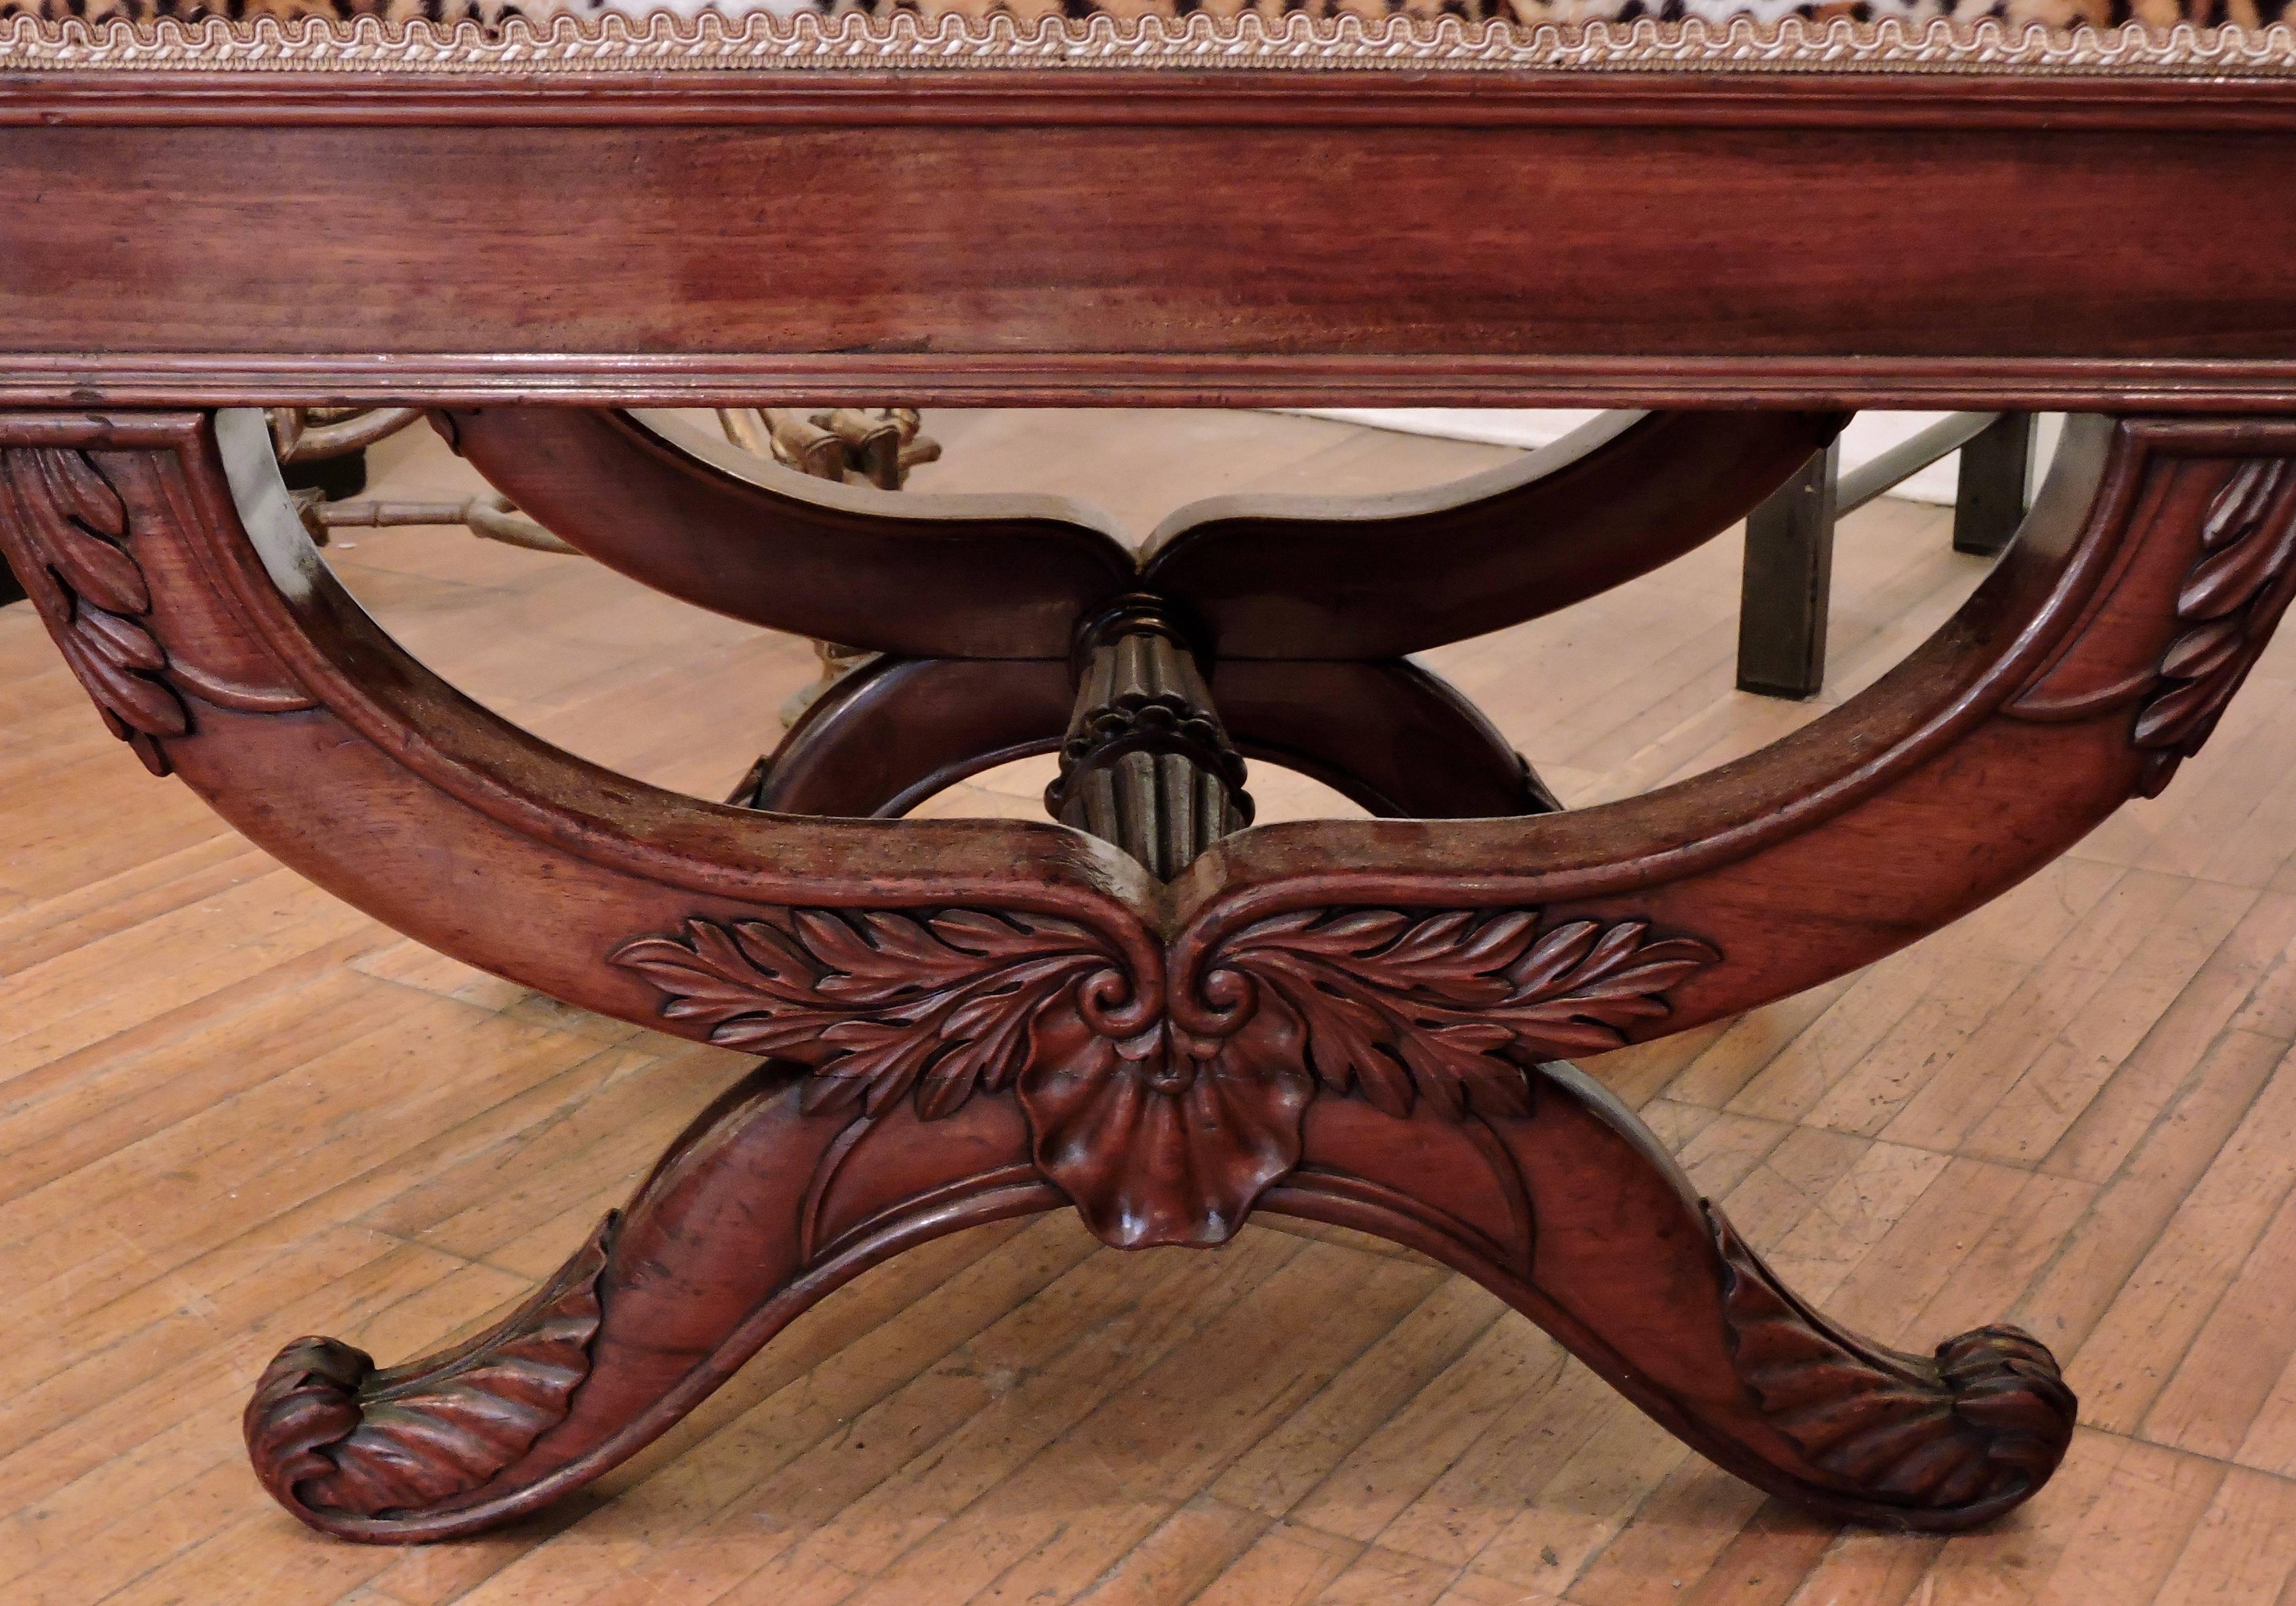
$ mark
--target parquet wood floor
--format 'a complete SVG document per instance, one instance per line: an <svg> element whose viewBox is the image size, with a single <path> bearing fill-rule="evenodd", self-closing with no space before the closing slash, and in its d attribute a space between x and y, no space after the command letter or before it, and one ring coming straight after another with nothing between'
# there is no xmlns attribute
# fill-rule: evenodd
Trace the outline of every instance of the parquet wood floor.
<svg viewBox="0 0 2296 1606"><path fill-rule="evenodd" d="M1689 1455L1487 1294L1414 1257L1341 1233L1250 1227L1222 1252L1113 1253L1064 1216L973 1231L877 1270L811 1314L663 1444L545 1518L481 1541L399 1553L321 1541L271 1507L242 1465L236 1417L254 1375L284 1340L316 1330L398 1360L481 1324L522 1297L740 1066L736 1057L574 1012L421 950L281 871L106 737L25 608L0 610L0 1602L14 1606L832 1606L1039 1603L1996 1606L2296 1602L2296 637L2268 656L2204 756L2021 890L1909 951L1808 996L1592 1064L1643 1111L1786 1277L1830 1312L1909 1346L2000 1315L2034 1327L2067 1358L2086 1423L2059 1479L1997 1529L1949 1541L1843 1533L1786 1512ZM694 612L586 564L409 529L357 534L332 561L391 631L464 689L565 746L662 783L720 795L776 733L776 709L813 671L806 645ZM1616 797L1712 765L1813 715L1730 689L1738 549L1728 538L1583 610L1434 654L1574 802ZM1368 491L1472 472L1499 451L1250 414L931 415L948 452L919 487L1058 489L1095 497L1139 530L1191 496L1246 487ZM1949 551L1941 511L1882 502L1847 525L1838 563L1830 700L1870 680L1949 611L1982 567ZM433 441L412 438L381 455L379 489L399 496L464 482ZM1014 766L935 801L936 812L1033 812L1041 773ZM1320 788L1263 776L1263 818L1334 807Z"/></svg>

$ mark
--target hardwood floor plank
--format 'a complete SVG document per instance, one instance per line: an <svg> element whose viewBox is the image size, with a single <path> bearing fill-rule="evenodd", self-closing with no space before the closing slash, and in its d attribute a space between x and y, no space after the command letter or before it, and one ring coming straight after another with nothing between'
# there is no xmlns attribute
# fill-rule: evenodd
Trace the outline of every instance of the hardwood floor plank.
<svg viewBox="0 0 2296 1606"><path fill-rule="evenodd" d="M1927 1306L1962 1279L1964 1266L1988 1230L2010 1215L2032 1178L2026 1173L1980 1159L1956 1159L1946 1162L1909 1204L1878 1210L1888 1229L1821 1299L1827 1314L1882 1341L1922 1350L1939 1337L1921 1325Z"/></svg>
<svg viewBox="0 0 2296 1606"><path fill-rule="evenodd" d="M1562 1590L1643 1511L1652 1489L1694 1456L1656 1425L1622 1400L1610 1399L1596 1406L1594 1430L1580 1441L1493 1539L1475 1554L1468 1570L1473 1576L1505 1582L1533 1596ZM1573 1379L1589 1376L1574 1364Z"/></svg>
<svg viewBox="0 0 2296 1606"><path fill-rule="evenodd" d="M2296 1573L2296 1545L2289 1542L2296 1529L2296 1482L2238 1468L2229 1470L2155 1598L2161 1606L2197 1606L2201 1602L2278 1601Z"/></svg>
<svg viewBox="0 0 2296 1606"><path fill-rule="evenodd" d="M1458 1360L1444 1369L1402 1410L1360 1443L1289 1510L1292 1520L1366 1545L1441 1476L1492 1425L1545 1392L1562 1374L1567 1361L1560 1347L1527 1322L1502 1319L1491 1324Z"/></svg>
<svg viewBox="0 0 2296 1606"><path fill-rule="evenodd" d="M1298 1606L1316 1597L1324 1587L1350 1567L1365 1547L1360 1542L1341 1538L1305 1525L1279 1521L1265 1531L1256 1542L1190 1602L1190 1606Z"/></svg>
<svg viewBox="0 0 2296 1606"><path fill-rule="evenodd" d="M2289 1291L2296 1286L2296 1192L2284 1197L2270 1225L2259 1240L2144 1413L2136 1435L2149 1441L2220 1459L2234 1460L2278 1381L2296 1355L2296 1323L2289 1320ZM2147 1377L2161 1375L2168 1345L2156 1342L2143 1368ZM2194 1287L2195 1302L2205 1296Z"/></svg>
<svg viewBox="0 0 2296 1606"><path fill-rule="evenodd" d="M2296 912L2270 893L2253 904L2196 971L2185 971L2180 958L2169 967L2177 986L2169 993L2169 977L2156 976L2122 990L2118 975L2104 993L2095 1026L2065 1035L2077 1052L2072 1063L2093 1068L2054 1086L2037 1086L2041 1109L2028 1105L2025 1087L2013 1088L1970 1140L1972 1151L2010 1159L2046 1159L2050 1168L2098 1179L2128 1154L2178 1083L2178 1073L2203 1053L2242 1004L2270 961L2296 932ZM2131 1025L2150 1016L2140 1040L2124 1049ZM2098 1078L2108 1060L2117 1060L2117 1068ZM2212 919L2201 930L2200 942L2216 923ZM2196 892L2214 884L2194 883ZM2165 994L2167 1007L2154 1007Z"/></svg>
<svg viewBox="0 0 2296 1606"><path fill-rule="evenodd" d="M1806 1574L1788 1601L1788 1606L1906 1606L1915 1599L1925 1573L1948 1542L1941 1537L1851 1531L1841 1534Z"/></svg>
<svg viewBox="0 0 2296 1606"><path fill-rule="evenodd" d="M2192 1072L2182 1095L2153 1126L2108 1184L2101 1189L2036 1282L2020 1299L2011 1316L2065 1354L2075 1352L2175 1212L2284 1060L2284 1045L2243 1033L2227 1032Z"/></svg>
<svg viewBox="0 0 2296 1606"><path fill-rule="evenodd" d="M1696 1457L1685 1455L1647 1495L1628 1521L1563 1594L1574 1606L1655 1606L1677 1600L1686 1582L1702 1577L1766 1502L1763 1495Z"/></svg>
<svg viewBox="0 0 2296 1606"><path fill-rule="evenodd" d="M1179 1509L1077 1599L1079 1606L1151 1606L1194 1599L1246 1552L1271 1525L1259 1512L1231 1505L1210 1496L1201 1496Z"/></svg>
<svg viewBox="0 0 2296 1606"><path fill-rule="evenodd" d="M1283 1422L1230 1465L1212 1485L1212 1494L1225 1503L1249 1508L1274 1520L1286 1517L1350 1454L1502 1322L1519 1321L1496 1298L1464 1278L1448 1277Z"/></svg>
<svg viewBox="0 0 2296 1606"><path fill-rule="evenodd" d="M2082 1396L2084 1421L2113 1431L2133 1432L2241 1266L2296 1185L2296 1074L2276 1075L2120 1289L2093 1331L2070 1358L2066 1378Z"/></svg>
<svg viewBox="0 0 2296 1606"><path fill-rule="evenodd" d="M1765 1504L1697 1580L1680 1592L1685 1606L1784 1606L1835 1540L1836 1528L1770 1501Z"/></svg>
<svg viewBox="0 0 2296 1606"><path fill-rule="evenodd" d="M2096 1503L2032 1600L2035 1606L2084 1606L2102 1599L2152 1600L2215 1498L2226 1470L2222 1464L2138 1443L2129 1443L2119 1459L2109 1479L2105 1497Z"/></svg>

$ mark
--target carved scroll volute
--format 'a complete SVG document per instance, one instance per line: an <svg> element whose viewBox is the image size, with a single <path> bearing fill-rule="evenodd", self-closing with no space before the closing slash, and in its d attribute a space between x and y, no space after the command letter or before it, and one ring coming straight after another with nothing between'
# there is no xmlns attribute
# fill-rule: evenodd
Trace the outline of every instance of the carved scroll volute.
<svg viewBox="0 0 2296 1606"><path fill-rule="evenodd" d="M287 1346L266 1369L244 1413L243 1429L253 1465L267 1488L289 1509L361 1518L430 1507L480 1487L522 1456L544 1433L564 1419L591 1366L590 1348L602 1320L599 1290L616 1222L611 1217L557 1275L513 1315L466 1343L406 1368L378 1371L366 1353L332 1339L305 1338Z"/></svg>
<svg viewBox="0 0 2296 1606"><path fill-rule="evenodd" d="M612 956L666 994L662 1013L722 1045L812 1067L808 1109L873 1115L908 1097L927 1121L951 1113L975 1094L1013 1094L1028 1119L1037 1163L1104 1241L1125 1247L1226 1241L1265 1190L1299 1164L1302 1114L1316 1096L1357 1097L1397 1118L1425 1101L1451 1119L1523 1115L1529 1109L1527 1067L1550 1058L1618 1046L1634 1024L1665 1013L1665 989L1720 959L1705 943L1652 938L1644 922L1569 921L1542 929L1537 910L1304 910L1265 918L1211 939L1175 945L1190 957L1140 974L1122 955L1136 949L1075 923L1021 911L945 911L781 910L732 922L691 920L676 936L637 938Z"/></svg>
<svg viewBox="0 0 2296 1606"><path fill-rule="evenodd" d="M2047 1481L2070 1445L2078 1405L2051 1353L2032 1336L2013 1326L1988 1326L1948 1340L1931 1356L1908 1356L1871 1346L1831 1326L1784 1289L1721 1216L1709 1208L1725 1270L1724 1312L1734 1363L1767 1421L1799 1447L1822 1479L1859 1498L1914 1512L1955 1512L1970 1523L2017 1504Z"/></svg>

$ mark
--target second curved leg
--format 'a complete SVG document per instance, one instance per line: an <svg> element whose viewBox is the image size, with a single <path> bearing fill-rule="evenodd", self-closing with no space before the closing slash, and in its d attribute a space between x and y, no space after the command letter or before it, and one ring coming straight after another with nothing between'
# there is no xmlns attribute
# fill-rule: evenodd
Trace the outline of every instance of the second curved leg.
<svg viewBox="0 0 2296 1606"><path fill-rule="evenodd" d="M1533 1071L1528 1111L1447 1118L1421 1106L1400 1122L1355 1101L1321 1101L1308 1111L1300 1167L1263 1198L1261 1208L1365 1230L1408 1245L1473 1276L1554 1336L1652 1416L1726 1470L1811 1512L1872 1527L1945 1531L1980 1525L2030 1497L2054 1472L2070 1444L2078 1405L2047 1348L2017 1328L1987 1327L1947 1338L1929 1355L1898 1353L1833 1325L1792 1293L1694 1190L1646 1128L1593 1077L1564 1063Z"/></svg>

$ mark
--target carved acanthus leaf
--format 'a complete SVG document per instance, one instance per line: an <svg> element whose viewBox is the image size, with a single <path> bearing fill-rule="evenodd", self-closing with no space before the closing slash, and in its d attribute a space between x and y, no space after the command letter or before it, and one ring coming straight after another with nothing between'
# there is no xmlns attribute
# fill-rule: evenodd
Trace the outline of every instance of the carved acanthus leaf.
<svg viewBox="0 0 2296 1606"><path fill-rule="evenodd" d="M2151 755L2140 790L2144 796L2158 796L2184 758L2199 750L2268 642L2296 589L2296 463L2277 458L2243 461L2212 502L2202 525L2201 554L2177 596L2178 631L2163 658L2157 685L2138 711L2134 742Z"/></svg>
<svg viewBox="0 0 2296 1606"><path fill-rule="evenodd" d="M605 1266L615 1218L610 1216L589 1241L526 1307L470 1342L407 1369L376 1371L365 1353L333 1340L306 1337L286 1347L266 1372L244 1415L245 1436L256 1469L274 1495L291 1506L367 1516L430 1505L480 1487L526 1453L541 1435L564 1419L591 1365L590 1346L603 1320L597 1286Z"/></svg>
<svg viewBox="0 0 2296 1606"><path fill-rule="evenodd" d="M1233 1233L1261 1191L1298 1164L1301 1115L1319 1087L1402 1117L1423 1097L1453 1118L1523 1114L1529 1108L1528 1065L1565 1054L1619 1046L1634 1023L1666 1012L1665 990L1721 957L1693 939L1651 940L1646 922L1570 921L1541 931L1538 911L1310 910L1271 916L1229 933L1183 974L1156 946L1152 974L1136 974L1123 943L1070 921L1014 911L794 911L728 922L690 919L677 936L634 939L611 956L665 993L664 1017L704 1027L710 1041L812 1067L806 1107L881 1115L911 1093L924 1119L950 1115L977 1091L1014 1093L1030 1125L1037 1163L1111 1242L1218 1242ZM1171 986L1195 987L1177 1022L1167 1006Z"/></svg>
<svg viewBox="0 0 2296 1606"><path fill-rule="evenodd" d="M1355 1090L1386 1114L1406 1116L1416 1094L1435 1099L1447 1113L1522 1114L1529 1108L1525 1065L1619 1047L1632 1022L1666 1013L1665 990L1719 959L1717 950L1693 939L1649 940L1647 922L1569 922L1540 932L1537 910L1452 911L1415 917L1393 910L1294 913L1256 922L1223 942L1207 970L1241 972L1300 1021L1313 1070L1333 1093Z"/></svg>
<svg viewBox="0 0 2296 1606"><path fill-rule="evenodd" d="M1922 1509L1962 1508L1996 1500L2007 1504L2047 1479L2070 1445L2078 1404L2048 1350L2022 1330L2001 1325L1978 1329L1941 1344L1933 1359L1879 1350L1836 1332L1784 1291L1719 1215L1708 1207L1726 1270L1724 1312L1736 1369L1771 1421L1819 1469L1853 1493L1884 1503Z"/></svg>
<svg viewBox="0 0 2296 1606"><path fill-rule="evenodd" d="M978 1086L1001 1092L1028 1062L1036 1016L1086 978L1119 978L1122 962L1097 937L1073 922L1035 914L955 909L928 913L796 909L725 924L691 919L679 938L643 938L617 950L613 962L644 975L669 997L663 1016L705 1024L714 1044L809 1065L820 1074L807 1095L808 1110L835 1109L857 1102L873 1116L917 1088L919 1111L929 1118L957 1110Z"/></svg>
<svg viewBox="0 0 2296 1606"><path fill-rule="evenodd" d="M128 742L156 775L169 771L160 739L187 734L191 725L185 704L166 678L167 655L142 621L152 612L152 597L142 570L127 549L130 519L125 500L88 455L76 450L26 447L0 452L0 520L14 532L20 551L29 558L19 578L69 662L115 733Z"/></svg>

